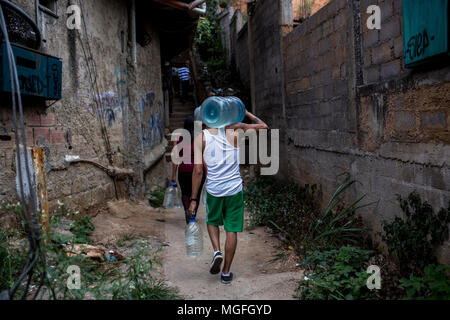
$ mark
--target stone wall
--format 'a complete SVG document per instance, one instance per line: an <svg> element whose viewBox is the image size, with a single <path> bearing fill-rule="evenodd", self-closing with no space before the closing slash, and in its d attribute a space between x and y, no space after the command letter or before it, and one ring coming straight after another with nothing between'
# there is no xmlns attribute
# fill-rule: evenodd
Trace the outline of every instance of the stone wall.
<svg viewBox="0 0 450 320"><path fill-rule="evenodd" d="M442 65L411 70L403 68L403 45L401 0L370 0L359 1L333 0L283 38L280 50L280 35L284 30L282 1L275 1L258 1L250 18L251 35L253 42L256 113L274 128L282 128L280 177L302 183L314 183L322 186L324 203L341 182L343 174L347 173L359 182L347 194L349 201L366 194L365 202L379 201L377 205L361 210L361 215L376 237L382 222L402 214L395 194L406 196L415 189L437 210L448 205L450 197L449 143L450 121L450 68ZM382 13L381 30L366 30L367 7L374 4L380 5ZM450 262L450 243L445 243L440 252L440 261ZM284 105L285 117L282 111Z"/></svg>
<svg viewBox="0 0 450 320"><path fill-rule="evenodd" d="M144 47L137 45L137 69L130 68L131 63L128 21L128 1L99 0L83 2L83 19L86 24L86 30L69 30L66 26L66 9L71 1L58 1L59 20L51 20L47 17L45 21L47 41L40 50L63 59L63 76L62 99L52 104L31 100L24 102L24 107L28 146L45 148L48 194L51 208L59 199L72 208L83 209L102 203L106 200L115 198L115 189L112 179L97 167L84 163L68 165L64 160L64 155L76 155L105 165L109 164L104 140L101 133L98 114L103 114L111 147L112 165L123 168L136 169L135 164L141 163L140 167L145 167L145 158L151 157L154 149L164 142L164 119L160 48L158 32L149 24L145 26L152 39L151 43ZM0 199L8 202L17 201L15 182L14 138L9 100L2 100L0 107L0 192ZM20 0L15 3L22 7L34 19L34 2ZM100 111L95 110L95 95L91 79L95 76L101 101ZM131 159L130 149L139 151L132 156L140 159ZM91 72L87 71L89 62Z"/></svg>

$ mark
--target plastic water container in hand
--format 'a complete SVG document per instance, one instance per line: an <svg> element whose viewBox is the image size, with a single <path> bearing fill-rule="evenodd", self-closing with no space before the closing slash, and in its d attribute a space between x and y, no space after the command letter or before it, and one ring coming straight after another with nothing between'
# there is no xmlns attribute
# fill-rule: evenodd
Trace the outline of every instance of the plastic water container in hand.
<svg viewBox="0 0 450 320"><path fill-rule="evenodd" d="M175 206L175 202L177 197L177 188L175 183L171 183L169 187L166 189L163 203L163 207L166 208L172 208Z"/></svg>
<svg viewBox="0 0 450 320"><path fill-rule="evenodd" d="M203 103L201 107L201 116L203 123L209 127L214 128L220 128L235 123L242 122L245 116L245 105L239 98L230 96L232 97L210 97L206 99Z"/></svg>
<svg viewBox="0 0 450 320"><path fill-rule="evenodd" d="M187 256L194 257L198 257L202 255L203 251L203 237L202 230L198 222L196 222L195 213L190 220L186 227L185 235L186 243L186 252Z"/></svg>

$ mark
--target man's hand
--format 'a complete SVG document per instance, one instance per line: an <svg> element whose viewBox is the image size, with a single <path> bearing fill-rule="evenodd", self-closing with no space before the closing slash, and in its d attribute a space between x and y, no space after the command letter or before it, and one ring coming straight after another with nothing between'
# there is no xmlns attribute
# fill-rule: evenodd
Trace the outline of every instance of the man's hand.
<svg viewBox="0 0 450 320"><path fill-rule="evenodd" d="M196 207L196 203L197 205L196 201L192 200L191 199L190 204L188 211L193 215L195 211Z"/></svg>

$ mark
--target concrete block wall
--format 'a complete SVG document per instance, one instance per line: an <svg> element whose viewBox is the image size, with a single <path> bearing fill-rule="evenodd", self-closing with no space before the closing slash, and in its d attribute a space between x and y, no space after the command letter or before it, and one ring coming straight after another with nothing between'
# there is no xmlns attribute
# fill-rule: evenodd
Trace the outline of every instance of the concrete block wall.
<svg viewBox="0 0 450 320"><path fill-rule="evenodd" d="M90 159L104 165L108 165L104 141L102 137L97 114L94 108L94 94L86 64L95 62L97 82L102 103L101 111L105 116L108 135L111 142L113 165L118 167L127 168L133 164L128 153L130 148L142 150L137 161L144 162L144 158L152 153L153 149L162 142L164 135L163 95L161 81L161 64L159 34L151 25L145 26L153 41L146 47L137 46L138 71L131 77L133 72L130 68L130 55L128 39L128 1L117 1L100 0L83 2L87 35L84 30L69 30L66 26L67 17L65 13L69 1L58 1L59 19L53 22L46 18L46 42L41 49L49 54L63 59L63 72L62 99L50 106L30 100L24 102L25 123L27 134L28 146L42 147L45 151L46 159L48 194L51 209L59 199L69 207L79 211L115 198L114 185L111 178L99 169L88 164L77 164L69 165L64 162L64 155L78 155L84 159ZM17 201L15 182L14 137L12 126L10 102L6 99L0 103L0 199L9 202ZM34 18L34 2L23 0L14 2L24 9L30 16ZM85 56L88 39L92 51ZM132 118L141 125L130 125Z"/></svg>
<svg viewBox="0 0 450 320"><path fill-rule="evenodd" d="M250 65L249 60L248 37L248 31L247 24L245 24L236 36L235 49L236 68L240 78L241 82L248 88L250 88Z"/></svg>
<svg viewBox="0 0 450 320"><path fill-rule="evenodd" d="M255 87L251 89L255 92L255 110L257 115L272 123L276 123L279 126L283 114L282 107L283 101L282 66L283 60L280 46L281 40L280 23L279 19L280 7L279 1L270 1L264 0L256 3L254 10L249 20L249 28L251 28L251 45L253 52L254 62L250 61L254 68Z"/></svg>
<svg viewBox="0 0 450 320"><path fill-rule="evenodd" d="M371 228L373 236L378 240L377 232L382 230L382 222L402 213L396 198L397 193L404 196L415 190L437 210L448 205L450 197L450 142L449 138L450 126L450 68L443 65L412 70L404 69L401 0L365 0L361 1L333 0L283 38L280 51L279 25L276 20L280 13L280 0L258 2L250 20L254 42L256 112L273 128L280 128L283 133L280 177L298 182L322 185L324 204L342 181L342 174L348 173L359 182L347 194L348 202L366 194L365 202L380 201L377 205L360 211L367 226ZM366 30L367 7L374 4L380 6L382 14L381 30ZM450 245L448 241L439 251L439 261L450 263ZM277 116L283 104L281 90L285 90L285 118L280 120ZM280 69L280 60L284 67L284 83L276 71Z"/></svg>

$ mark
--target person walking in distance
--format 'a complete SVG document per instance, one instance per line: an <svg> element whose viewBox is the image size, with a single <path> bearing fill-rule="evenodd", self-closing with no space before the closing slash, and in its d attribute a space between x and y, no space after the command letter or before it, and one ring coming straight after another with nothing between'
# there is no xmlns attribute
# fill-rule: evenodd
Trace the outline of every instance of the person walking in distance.
<svg viewBox="0 0 450 320"><path fill-rule="evenodd" d="M203 160L206 165L206 191L207 201L206 224L214 252L212 261L210 265L210 274L216 274L220 272L222 262L225 260L221 275L221 282L225 284L231 283L233 279L231 268L237 245L237 233L243 232L244 214L244 209L242 181L239 168L239 154L238 141L239 129L243 131L268 129L267 125L261 120L250 112L246 111L246 116L251 120L253 124L238 123L222 128L207 128L194 139L194 155L195 161L192 179L192 192L189 209L190 214L194 213L197 206L203 173ZM226 232L225 253L224 259L220 246L220 232L218 228L223 225Z"/></svg>
<svg viewBox="0 0 450 320"><path fill-rule="evenodd" d="M181 96L181 103L185 103L188 98L188 94L190 83L190 71L188 67L189 63L187 60L186 65L186 66L178 69L178 74L181 84L182 95Z"/></svg>

